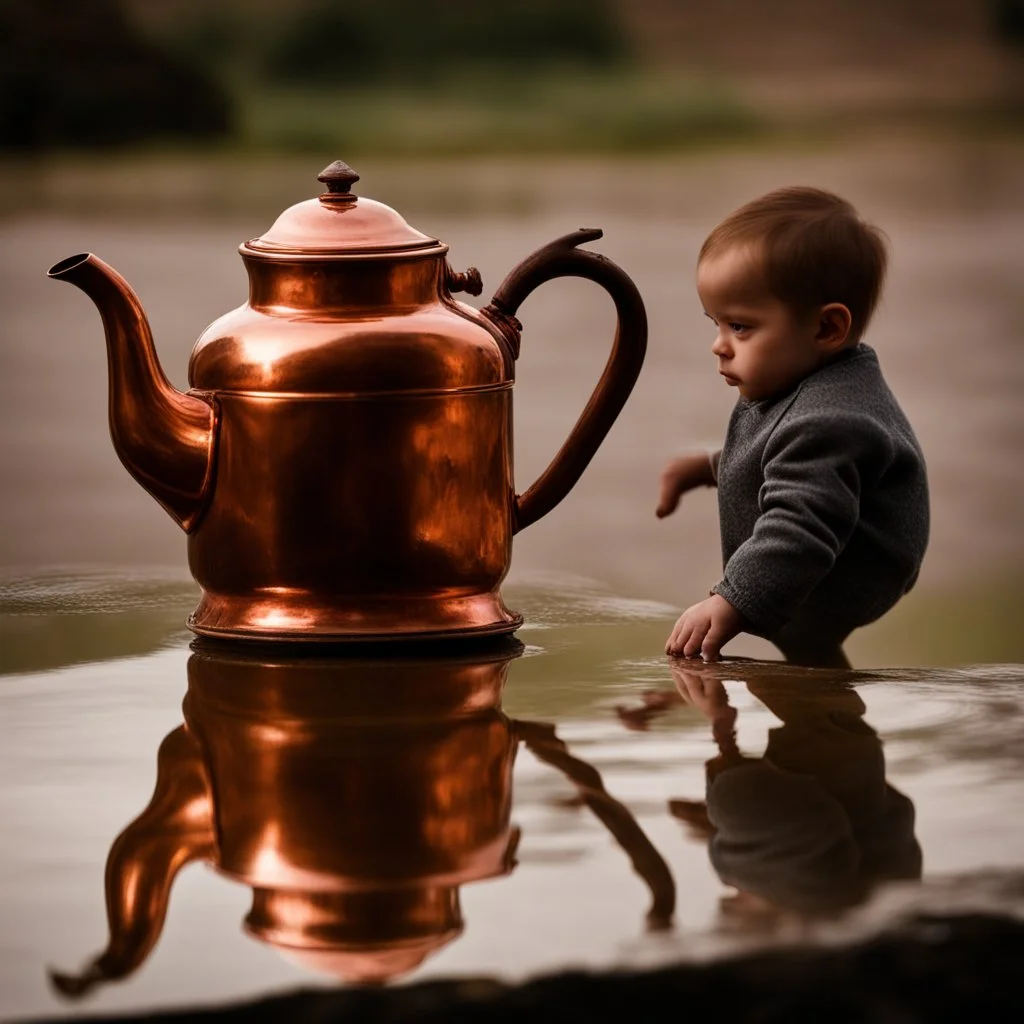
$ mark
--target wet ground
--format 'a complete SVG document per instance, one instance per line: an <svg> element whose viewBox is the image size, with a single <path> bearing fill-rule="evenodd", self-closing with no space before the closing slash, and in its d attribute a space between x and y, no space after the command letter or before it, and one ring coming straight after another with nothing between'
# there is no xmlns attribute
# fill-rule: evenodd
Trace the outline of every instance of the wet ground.
<svg viewBox="0 0 1024 1024"><path fill-rule="evenodd" d="M286 657L226 647L196 647L181 624L196 595L187 580L108 574L38 580L4 591L4 649L47 651L46 669L10 672L1 680L5 739L0 755L0 897L5 905L0 1007L6 1017L217 1004L308 984L471 975L519 980L569 967L642 967L812 941L834 943L874 933L915 911L1024 913L1023 828L1024 666L829 672L735 659L716 668L672 668L656 651L673 609L569 578L519 579L506 596L527 617L519 642L326 659ZM108 943L105 899L113 908L113 938L98 968L87 970ZM73 999L85 973L93 990Z"/></svg>

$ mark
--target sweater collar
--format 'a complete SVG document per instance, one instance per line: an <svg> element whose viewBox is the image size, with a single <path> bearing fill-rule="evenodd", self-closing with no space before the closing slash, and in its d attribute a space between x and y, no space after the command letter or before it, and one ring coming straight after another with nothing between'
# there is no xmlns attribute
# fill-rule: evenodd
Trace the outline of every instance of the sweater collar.
<svg viewBox="0 0 1024 1024"><path fill-rule="evenodd" d="M737 402L740 407L764 415L780 404L790 401L808 381L820 374L832 372L837 368L855 361L868 360L877 363L877 356L873 348L861 341L857 344L842 350L807 376L803 378L788 392L771 398L751 400L740 397Z"/></svg>

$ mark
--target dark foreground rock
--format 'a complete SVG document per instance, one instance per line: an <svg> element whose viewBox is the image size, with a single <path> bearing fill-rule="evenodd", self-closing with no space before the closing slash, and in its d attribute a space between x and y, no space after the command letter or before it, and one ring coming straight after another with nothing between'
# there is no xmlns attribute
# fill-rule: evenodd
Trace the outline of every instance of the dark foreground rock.
<svg viewBox="0 0 1024 1024"><path fill-rule="evenodd" d="M838 948L780 950L706 965L686 964L646 972L562 973L515 986L484 978L434 981L387 989L305 990L226 1008L180 1011L133 1017L94 1017L89 1020L151 1021L288 1022L489 1022L648 1021L691 1019L756 1022L760 1024L801 1020L906 1024L983 1019L989 1021L1024 1020L1024 921L981 914L952 917L920 916L899 929L854 945Z"/></svg>

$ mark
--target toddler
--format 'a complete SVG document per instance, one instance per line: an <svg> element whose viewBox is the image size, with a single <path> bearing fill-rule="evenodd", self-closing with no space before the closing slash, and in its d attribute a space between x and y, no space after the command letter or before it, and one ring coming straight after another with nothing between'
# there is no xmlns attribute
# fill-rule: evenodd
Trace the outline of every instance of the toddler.
<svg viewBox="0 0 1024 1024"><path fill-rule="evenodd" d="M667 654L716 660L723 645L742 631L771 639L788 659L816 664L844 664L841 644L852 630L882 616L915 583L927 544L929 511L924 457L912 429L884 379L875 353L862 339L880 294L886 267L886 248L879 231L861 220L849 202L820 189L794 187L777 190L740 208L710 233L699 254L696 286L706 314L717 328L712 350L724 381L739 392L721 451L674 458L663 472L658 518L672 514L684 493L698 486L718 486L724 573L707 598L681 614L666 644Z"/></svg>

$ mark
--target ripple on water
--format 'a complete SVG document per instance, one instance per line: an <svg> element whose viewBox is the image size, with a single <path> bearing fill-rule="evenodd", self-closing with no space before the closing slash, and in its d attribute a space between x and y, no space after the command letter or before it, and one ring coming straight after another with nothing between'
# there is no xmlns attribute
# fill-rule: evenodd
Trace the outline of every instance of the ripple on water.
<svg viewBox="0 0 1024 1024"><path fill-rule="evenodd" d="M98 569L56 570L41 574L0 578L0 615L36 615L114 613L150 608L178 608L195 599L196 587L189 577L174 569Z"/></svg>
<svg viewBox="0 0 1024 1024"><path fill-rule="evenodd" d="M637 622L660 622L674 618L680 612L675 606L659 601L618 595L602 583L585 577L562 573L536 571L517 574L504 589L509 602L529 609L526 628L540 630L556 629L569 626Z"/></svg>

